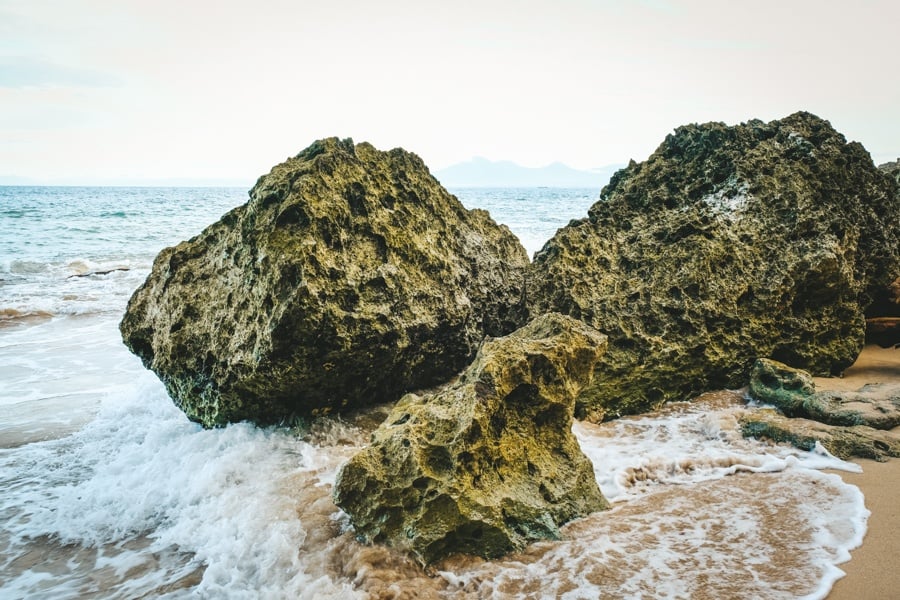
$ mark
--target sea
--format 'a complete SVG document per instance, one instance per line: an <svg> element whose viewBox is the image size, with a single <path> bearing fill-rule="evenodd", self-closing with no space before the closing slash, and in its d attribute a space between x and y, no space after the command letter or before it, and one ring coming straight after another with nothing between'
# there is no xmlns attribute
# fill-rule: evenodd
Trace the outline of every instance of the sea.
<svg viewBox="0 0 900 600"><path fill-rule="evenodd" d="M244 422L209 431L187 420L168 397L161 383L122 344L117 327L129 297L147 275L158 251L192 236L249 197L241 188L0 187L0 599L138 598L313 599L491 599L824 598L865 533L868 514L860 489L843 482L839 473L860 469L819 449L808 452L741 437L737 421L745 411L758 409L741 390L723 390L650 414L598 424L576 423L573 429L612 508L566 524L560 540L539 542L497 561L457 555L425 568L405 555L357 541L347 517L332 503L331 492L339 466L363 446L388 409L380 406L356 415L316 421L304 429L260 428ZM568 220L585 216L599 189L451 189L468 208L483 208L518 235L531 255Z"/></svg>

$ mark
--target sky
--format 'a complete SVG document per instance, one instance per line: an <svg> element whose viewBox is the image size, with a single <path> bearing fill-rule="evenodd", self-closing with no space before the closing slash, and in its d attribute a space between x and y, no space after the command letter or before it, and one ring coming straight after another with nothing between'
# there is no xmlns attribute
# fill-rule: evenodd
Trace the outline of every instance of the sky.
<svg viewBox="0 0 900 600"><path fill-rule="evenodd" d="M173 178L229 179L250 182L323 136L351 137L385 149L401 146L420 155L433 171L478 156L536 167L558 161L583 170L644 159L680 124L714 121L734 124L757 118L769 121L804 109L827 119L849 139L863 143L878 164L900 157L900 81L895 69L900 47L900 3L895 0L747 0L632 0L479 1L333 0L0 0L0 174L56 181L100 182Z"/></svg>

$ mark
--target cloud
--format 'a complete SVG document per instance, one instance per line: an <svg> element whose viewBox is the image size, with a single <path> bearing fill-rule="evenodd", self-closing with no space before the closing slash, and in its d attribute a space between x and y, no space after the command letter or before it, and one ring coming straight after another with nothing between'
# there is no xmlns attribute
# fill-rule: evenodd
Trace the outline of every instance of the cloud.
<svg viewBox="0 0 900 600"><path fill-rule="evenodd" d="M8 57L0 57L0 88L16 89L33 88L68 87L87 87L91 88L120 86L121 82L116 76L105 72L82 68L65 66L42 58L23 56L12 56Z"/></svg>

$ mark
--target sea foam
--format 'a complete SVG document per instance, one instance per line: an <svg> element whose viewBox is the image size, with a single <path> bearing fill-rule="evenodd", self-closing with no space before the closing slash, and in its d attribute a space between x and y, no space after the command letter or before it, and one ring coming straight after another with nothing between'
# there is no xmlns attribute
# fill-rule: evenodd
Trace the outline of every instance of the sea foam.
<svg viewBox="0 0 900 600"><path fill-rule="evenodd" d="M61 594L125 598L143 595L164 597L289 598L417 597L476 598L550 597L635 598L708 597L754 598L823 597L841 572L837 567L861 541L868 515L858 489L811 467L858 468L831 457L743 439L735 427L741 401L728 406L682 405L657 414L598 425L579 423L573 428L583 448L594 463L598 481L615 508L565 525L561 541L535 543L524 552L493 561L455 556L437 565L432 575L393 550L359 545L345 516L331 502L330 493L339 465L364 443L381 413L362 415L354 422L322 421L306 432L260 428L244 423L207 431L184 419L152 376L143 375L128 395L105 401L92 422L71 436L0 452L0 486L4 486L1 589L15 596L38 595L50 585ZM57 559L28 565L28 556L48 550Z"/></svg>

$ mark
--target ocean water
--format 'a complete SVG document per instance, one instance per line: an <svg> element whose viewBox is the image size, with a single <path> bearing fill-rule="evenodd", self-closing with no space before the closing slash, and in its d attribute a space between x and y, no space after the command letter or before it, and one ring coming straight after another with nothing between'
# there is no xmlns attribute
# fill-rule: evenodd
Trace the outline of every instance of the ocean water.
<svg viewBox="0 0 900 600"><path fill-rule="evenodd" d="M498 561L455 556L425 570L402 554L357 543L346 517L331 502L330 491L340 464L364 444L385 413L384 407L342 420L321 420L305 432L238 424L209 432L188 421L173 405L161 385L120 342L117 325L129 296L146 276L156 252L194 234L248 197L242 189L134 188L0 188L0 598L824 598L865 531L868 514L860 490L843 482L834 470L859 470L820 451L809 453L741 438L736 423L742 411L752 410L740 392L723 391L652 414L596 425L578 422L573 428L613 509L566 524L560 541L538 543ZM568 220L583 217L599 190L517 189L454 190L466 206L485 208L520 237L531 255Z"/></svg>

